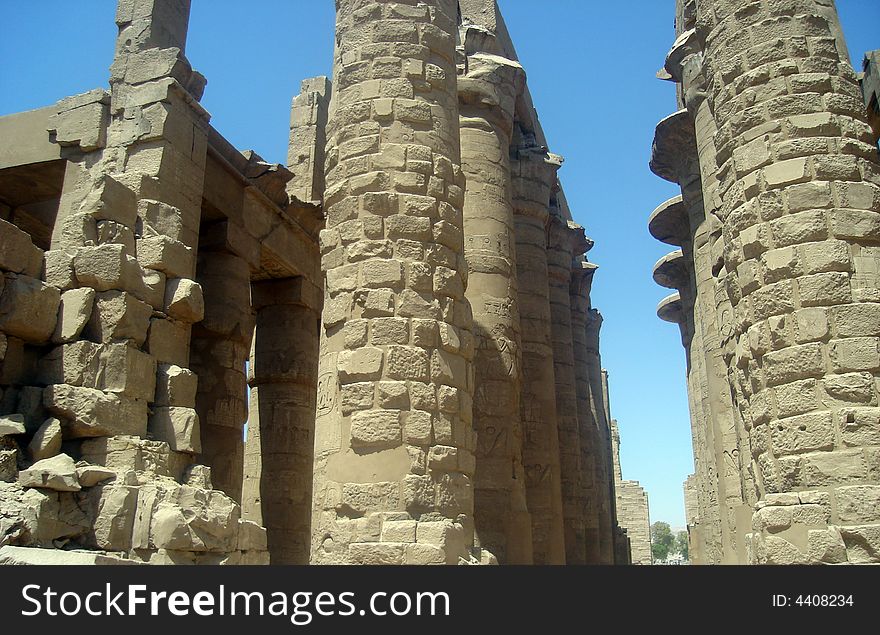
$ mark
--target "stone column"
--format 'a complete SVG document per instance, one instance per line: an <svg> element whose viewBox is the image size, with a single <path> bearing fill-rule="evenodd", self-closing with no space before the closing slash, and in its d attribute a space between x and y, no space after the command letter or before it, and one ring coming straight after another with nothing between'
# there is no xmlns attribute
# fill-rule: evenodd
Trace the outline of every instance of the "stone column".
<svg viewBox="0 0 880 635"><path fill-rule="evenodd" d="M458 77L462 166L466 181L464 205L465 255L468 266L467 298L474 313L475 372L474 429L477 435L477 462L475 478L475 519L478 544L487 548L504 564L532 564L531 519L527 508L525 478L522 461L522 428L520 420L521 345L516 266L514 217L511 202L510 143L515 102L524 82L524 73L519 64L494 55L474 51L467 56L467 73Z"/></svg>
<svg viewBox="0 0 880 635"><path fill-rule="evenodd" d="M556 184L556 172L561 164L561 158L547 153L541 147L518 149L513 165L513 200L516 236L517 271L522 339L523 378L520 411L523 428L523 462L525 467L528 508L532 518L534 564L565 564L559 445L556 411L547 255L547 231L551 190Z"/></svg>
<svg viewBox="0 0 880 635"><path fill-rule="evenodd" d="M245 369L254 328L250 289L251 281L250 267L244 259L225 252L200 252L196 277L205 292L205 318L193 327L191 364L199 379L196 405L201 431L201 461L210 468L214 485L241 503L241 485L244 462L244 425L248 418L247 397L247 381Z"/></svg>
<svg viewBox="0 0 880 635"><path fill-rule="evenodd" d="M747 431L739 414L733 407L726 361L733 356L732 330L722 317L724 307L719 304L719 276L723 269L723 246L721 238L721 223L717 215L719 206L716 153L714 141L717 127L706 97L705 76L703 72L703 55L695 31L691 29L681 34L667 57L665 66L672 79L681 83L682 100L693 120L695 157L698 162L699 181L688 176L682 177L683 199L689 211L690 239L695 287L694 318L702 343L698 352L705 367L707 384L704 400L710 414L707 451L714 453L717 470L719 503L723 508L721 515L722 544L721 563L746 562L744 534L750 531L751 507L744 500L755 498L750 466ZM687 173L694 173L692 166Z"/></svg>
<svg viewBox="0 0 880 635"><path fill-rule="evenodd" d="M547 253L552 340L561 474L561 479L566 557L566 564L586 564L585 512L586 502L583 497L581 478L581 444L576 380L573 348L572 315L570 292L574 259L583 254L587 246L583 228L556 215L551 215Z"/></svg>
<svg viewBox="0 0 880 635"><path fill-rule="evenodd" d="M456 1L434 0L414 6L382 1L338 0L333 92L330 108L324 203L328 225L321 235L325 289L317 408L311 562L316 563L455 563L473 558L473 491L475 436L472 429L473 343L471 310L464 296L467 267L463 254L462 212L464 179L460 169L459 124L455 60Z"/></svg>
<svg viewBox="0 0 880 635"><path fill-rule="evenodd" d="M287 190L290 195L302 201L312 202L321 200L325 186L324 171L328 109L331 96L331 84L326 76L318 76L301 81L300 93L292 100L288 154L288 167L294 175L287 185Z"/></svg>
<svg viewBox="0 0 880 635"><path fill-rule="evenodd" d="M608 420L605 404L603 385L603 376L599 351L599 336L602 320L601 314L596 309L589 309L586 320L586 357L590 391L590 408L593 419L596 423L598 451L596 456L595 467L596 490L600 492L598 500L599 544L598 564L613 564L615 560L614 547L615 540L613 522L613 475L608 461L610 450Z"/></svg>
<svg viewBox="0 0 880 635"><path fill-rule="evenodd" d="M756 481L761 497L754 516L749 556L754 563L839 562L878 562L877 513L876 429L877 377L880 366L876 247L871 246L880 227L880 167L853 72L837 41L836 20L826 3L813 0L784 0L771 6L755 4L745 13L735 1L713 0L698 4L697 35L704 44L710 103L718 126L716 144L724 246L724 276L736 344L731 362L737 404L751 429L751 449L757 465Z"/></svg>
<svg viewBox="0 0 880 635"><path fill-rule="evenodd" d="M596 564L600 562L599 514L603 493L597 480L597 462L600 458L599 431L590 406L590 387L586 330L587 316L591 307L590 292L593 276L597 267L594 263L576 261L572 272L571 289L571 317L572 347L575 370L577 409L581 456L580 467L581 498L583 502L585 557L586 564Z"/></svg>
<svg viewBox="0 0 880 635"><path fill-rule="evenodd" d="M315 404L319 334L320 309L316 306L320 291L301 278L255 282L252 286L253 303L256 314L256 325L249 366L250 412L245 453L242 511L244 517L266 527L271 564L308 564L309 559Z"/></svg>

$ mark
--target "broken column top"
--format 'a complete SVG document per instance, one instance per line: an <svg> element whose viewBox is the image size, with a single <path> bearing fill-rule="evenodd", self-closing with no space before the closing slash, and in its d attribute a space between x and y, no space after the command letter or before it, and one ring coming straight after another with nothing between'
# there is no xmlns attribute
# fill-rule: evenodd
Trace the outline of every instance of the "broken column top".
<svg viewBox="0 0 880 635"><path fill-rule="evenodd" d="M681 246L689 234L689 224L686 210L681 194L664 202L653 211L649 218L648 225L649 231L653 237L662 242L676 246Z"/></svg>
<svg viewBox="0 0 880 635"><path fill-rule="evenodd" d="M185 51L191 0L119 0L117 5L116 22L119 27L121 36L120 41L129 52L141 51L152 48L179 48L182 55Z"/></svg>
<svg viewBox="0 0 880 635"><path fill-rule="evenodd" d="M650 163L650 168L655 175L674 183L681 183L683 177L698 169L694 166L697 158L697 151L695 131L692 117L686 109L682 109L665 118L659 122L656 128Z"/></svg>
<svg viewBox="0 0 880 635"><path fill-rule="evenodd" d="M676 250L660 258L654 266L653 271L653 279L660 286L676 290L684 288L688 280L689 276L686 260L681 250Z"/></svg>
<svg viewBox="0 0 880 635"><path fill-rule="evenodd" d="M675 292L661 300L657 308L657 314L660 319L671 323L680 324L684 322L684 317L681 299L679 292Z"/></svg>

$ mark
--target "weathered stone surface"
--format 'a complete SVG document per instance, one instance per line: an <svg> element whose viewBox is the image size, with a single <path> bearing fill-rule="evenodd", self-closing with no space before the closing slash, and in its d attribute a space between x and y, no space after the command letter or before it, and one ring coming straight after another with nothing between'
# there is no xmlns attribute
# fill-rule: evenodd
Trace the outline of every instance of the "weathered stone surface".
<svg viewBox="0 0 880 635"><path fill-rule="evenodd" d="M147 427L147 402L127 398L115 394L94 389L59 384L50 386L44 389L43 396L45 407L61 419L64 436L70 438L122 435L145 435Z"/></svg>
<svg viewBox="0 0 880 635"><path fill-rule="evenodd" d="M91 288L85 288L68 290L61 294L58 318L52 341L56 343L65 343L75 341L80 335L92 314L95 290Z"/></svg>
<svg viewBox="0 0 880 635"><path fill-rule="evenodd" d="M76 467L72 458L64 453L56 456L38 461L26 470L19 471L18 482L25 487L34 487L64 492L69 491L79 491L81 487L77 478Z"/></svg>
<svg viewBox="0 0 880 635"><path fill-rule="evenodd" d="M190 408L170 406L155 407L148 426L151 437L157 440L167 442L172 451L196 454L201 453L201 448L199 418L194 409Z"/></svg>
<svg viewBox="0 0 880 635"><path fill-rule="evenodd" d="M201 285L192 280L181 278L168 280L165 289L165 312L172 318L187 323L194 323L203 319L205 309Z"/></svg>
<svg viewBox="0 0 880 635"><path fill-rule="evenodd" d="M0 220L0 269L14 273L19 273L32 277L39 277L42 267L42 262L43 252L33 244L30 236L25 232L6 220Z"/></svg>
<svg viewBox="0 0 880 635"><path fill-rule="evenodd" d="M36 462L48 458L50 458L60 453L62 442L62 435L61 422L55 418L48 418L35 433L28 446L28 451L32 461Z"/></svg>
<svg viewBox="0 0 880 635"><path fill-rule="evenodd" d="M78 462L76 469L77 479L82 487L92 487L104 481L115 478L117 475L115 471L99 466L90 465L83 462Z"/></svg>
<svg viewBox="0 0 880 635"><path fill-rule="evenodd" d="M4 436L25 434L26 430L24 416L19 414L15 414L13 415L8 415L0 416L0 437Z"/></svg>
<svg viewBox="0 0 880 635"><path fill-rule="evenodd" d="M0 297L0 329L8 335L17 337L27 342L44 343L50 339L55 329L61 295L57 289L45 284L38 279L23 275L6 274Z"/></svg>
<svg viewBox="0 0 880 635"><path fill-rule="evenodd" d="M198 377L190 370L171 364L160 364L157 373L155 401L156 406L172 406L193 407L195 403L198 381Z"/></svg>
<svg viewBox="0 0 880 635"><path fill-rule="evenodd" d="M80 566L89 565L134 565L139 563L110 554L100 552L81 550L71 550L51 549L6 545L0 548L0 565L76 565Z"/></svg>

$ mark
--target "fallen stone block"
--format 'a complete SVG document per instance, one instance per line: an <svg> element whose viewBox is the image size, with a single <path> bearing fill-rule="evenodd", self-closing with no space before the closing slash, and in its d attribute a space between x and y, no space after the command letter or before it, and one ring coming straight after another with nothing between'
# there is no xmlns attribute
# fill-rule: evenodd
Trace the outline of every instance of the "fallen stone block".
<svg viewBox="0 0 880 635"><path fill-rule="evenodd" d="M83 461L77 463L76 471L77 479L82 487L92 487L100 483L117 477L116 472L108 468L89 464Z"/></svg>
<svg viewBox="0 0 880 635"><path fill-rule="evenodd" d="M8 545L0 547L0 566L5 565L136 565L140 563L113 555L95 551L50 549L33 547L23 547Z"/></svg>
<svg viewBox="0 0 880 635"><path fill-rule="evenodd" d="M116 472L133 470L179 479L191 460L190 456L170 451L169 443L130 436L115 436L107 438L97 438L83 441L81 448L82 459L91 464L103 466Z"/></svg>
<svg viewBox="0 0 880 635"><path fill-rule="evenodd" d="M198 381L197 375L191 370L171 364L160 364L158 367L156 383L155 406L172 406L193 407L195 403Z"/></svg>
<svg viewBox="0 0 880 635"><path fill-rule="evenodd" d="M182 484L207 490L213 489L211 477L211 468L204 465L195 464L187 467L181 480Z"/></svg>
<svg viewBox="0 0 880 635"><path fill-rule="evenodd" d="M201 321L204 317L205 307L201 285L192 280L184 278L176 278L167 281L165 289L164 309L168 316L185 323L193 323Z"/></svg>
<svg viewBox="0 0 880 635"><path fill-rule="evenodd" d="M0 329L8 335L14 336L31 343L43 343L49 341L55 329L61 293L55 288L45 284L38 279L22 275L7 274L0 299Z"/></svg>
<svg viewBox="0 0 880 635"><path fill-rule="evenodd" d="M76 467L72 458L66 454L60 454L51 458L41 460L33 464L29 469L20 471L18 477L18 483L24 487L32 487L62 491L79 491L81 487L76 476Z"/></svg>
<svg viewBox="0 0 880 635"><path fill-rule="evenodd" d="M61 422L55 418L48 418L40 427L36 432L28 446L28 450L32 460L35 462L52 457L59 454L61 450L62 438Z"/></svg>
<svg viewBox="0 0 880 635"><path fill-rule="evenodd" d="M91 503L92 515L94 519L93 528L89 536L93 545L101 549L116 551L126 551L132 547L132 533L135 519L138 496L138 487L114 484L98 487L89 492L88 498Z"/></svg>
<svg viewBox="0 0 880 635"><path fill-rule="evenodd" d="M67 539L76 539L84 534L90 527L90 521L85 512L80 508L76 496L66 492L57 492L50 489L26 488L16 482L4 483L0 482L0 544L11 544L23 546L52 546L54 540Z"/></svg>
<svg viewBox="0 0 880 635"><path fill-rule="evenodd" d="M34 245L29 235L8 221L0 220L0 269L16 273L20 273L35 278L39 277L42 269L43 251Z"/></svg>
<svg viewBox="0 0 880 635"><path fill-rule="evenodd" d="M64 343L76 340L91 317L96 290L86 287L66 291L61 294L56 327L51 340L56 343Z"/></svg>
<svg viewBox="0 0 880 635"><path fill-rule="evenodd" d="M44 404L48 410L62 419L62 428L65 438L75 438L126 435L142 436L146 434L147 412L147 403L94 389L60 384L46 387L43 393Z"/></svg>
<svg viewBox="0 0 880 635"><path fill-rule="evenodd" d="M186 453L197 454L201 452L199 419L195 410L191 408L177 407L156 407L153 414L150 418L148 429L152 438L161 441L167 442L173 451Z"/></svg>
<svg viewBox="0 0 880 635"><path fill-rule="evenodd" d="M24 416L20 414L8 415L0 416L0 437L4 436L25 434L26 430Z"/></svg>

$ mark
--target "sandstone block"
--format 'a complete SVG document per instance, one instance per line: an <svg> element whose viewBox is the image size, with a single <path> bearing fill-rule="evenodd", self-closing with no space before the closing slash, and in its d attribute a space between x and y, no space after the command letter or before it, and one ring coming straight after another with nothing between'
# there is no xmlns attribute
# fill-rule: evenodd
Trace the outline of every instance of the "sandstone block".
<svg viewBox="0 0 880 635"><path fill-rule="evenodd" d="M33 244L30 236L13 224L5 220L0 220L0 270L23 274L33 278L39 278L42 269L43 252Z"/></svg>
<svg viewBox="0 0 880 635"><path fill-rule="evenodd" d="M115 471L101 466L91 465L81 461L77 463L76 472L78 481L82 487L92 487L104 481L115 478L117 475Z"/></svg>
<svg viewBox="0 0 880 635"><path fill-rule="evenodd" d="M48 418L40 427L36 432L28 446L28 450L32 460L36 462L59 454L61 450L62 438L61 422L55 418Z"/></svg>
<svg viewBox="0 0 880 635"><path fill-rule="evenodd" d="M115 340L133 340L139 347L146 340L152 309L149 305L139 300L132 294L122 291L107 291L96 295L95 305L90 319L84 331L85 335L91 339L101 342L109 342Z"/></svg>
<svg viewBox="0 0 880 635"><path fill-rule="evenodd" d="M149 331L147 341L147 351L160 363L186 367L189 361L190 341L190 329L189 325L169 319L156 317L149 320Z"/></svg>
<svg viewBox="0 0 880 635"><path fill-rule="evenodd" d="M77 339L91 317L96 290L87 287L78 289L71 289L61 294L57 324L52 339L54 343L64 343L71 342Z"/></svg>
<svg viewBox="0 0 880 635"><path fill-rule="evenodd" d="M208 490L213 489L211 474L211 468L207 466L195 464L189 466L185 469L183 477L181 482L192 487Z"/></svg>
<svg viewBox="0 0 880 635"><path fill-rule="evenodd" d="M0 331L28 342L41 343L49 341L55 329L60 301L60 292L55 288L45 284L37 279L23 275L7 274L0 298Z"/></svg>
<svg viewBox="0 0 880 635"><path fill-rule="evenodd" d="M168 278L192 278L195 271L195 259L192 249L183 243L166 236L154 236L137 240L137 259L141 266L147 269L154 269L165 273Z"/></svg>
<svg viewBox="0 0 880 635"><path fill-rule="evenodd" d="M8 415L0 416L0 437L14 435L25 434L26 430L24 416L20 414L14 414L12 415Z"/></svg>
<svg viewBox="0 0 880 635"><path fill-rule="evenodd" d="M399 445L401 441L400 410L365 410L353 414L351 418L351 447L358 449L364 449L372 451Z"/></svg>
<svg viewBox="0 0 880 635"><path fill-rule="evenodd" d="M365 347L352 351L343 351L338 354L337 363L340 381L346 383L362 381L378 378L382 368L383 354L381 349L370 347Z"/></svg>
<svg viewBox="0 0 880 635"><path fill-rule="evenodd" d="M65 454L60 454L51 458L41 460L33 464L29 469L19 472L18 483L24 487L32 487L62 491L79 491L81 487L76 476L76 467L72 458Z"/></svg>
<svg viewBox="0 0 880 635"><path fill-rule="evenodd" d="M193 371L171 364L160 364L157 371L155 401L156 406L171 406L194 407L198 383L198 378Z"/></svg>
<svg viewBox="0 0 880 635"><path fill-rule="evenodd" d="M75 286L76 282L73 266L74 255L65 250L59 249L46 251L44 255L44 275L46 283L61 289L69 289Z"/></svg>
<svg viewBox="0 0 880 635"><path fill-rule="evenodd" d="M59 384L46 387L43 392L43 399L45 407L62 420L62 428L65 438L75 438L123 435L142 436L146 434L147 406L145 401L139 401L94 389Z"/></svg>
<svg viewBox="0 0 880 635"><path fill-rule="evenodd" d="M135 470L173 478L180 478L190 458L185 455L171 452L168 444L164 442L154 441L132 436L113 436L115 437L89 439L82 442L82 455L84 460L119 472Z"/></svg>
<svg viewBox="0 0 880 635"><path fill-rule="evenodd" d="M165 311L169 317L185 323L193 323L203 320L205 309L201 285L192 280L183 278L176 278L167 281L165 289L165 299L164 303Z"/></svg>
<svg viewBox="0 0 880 635"><path fill-rule="evenodd" d="M92 533L93 542L98 548L115 551L126 551L132 547L132 532L135 518L138 495L136 486L114 485L100 487L92 493L95 516Z"/></svg>
<svg viewBox="0 0 880 635"><path fill-rule="evenodd" d="M167 442L171 450L191 454L197 454L201 452L199 417L193 408L169 406L165 407L156 407L153 414L150 418L148 427L151 437L157 440Z"/></svg>

